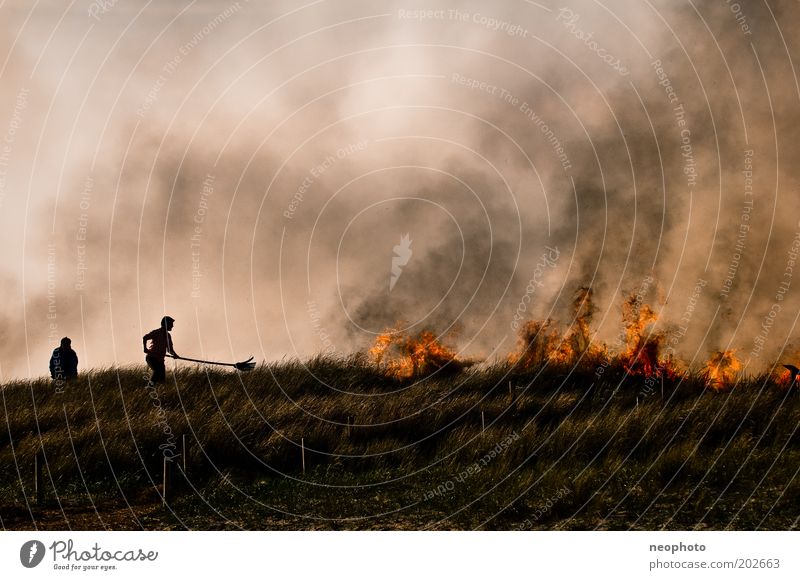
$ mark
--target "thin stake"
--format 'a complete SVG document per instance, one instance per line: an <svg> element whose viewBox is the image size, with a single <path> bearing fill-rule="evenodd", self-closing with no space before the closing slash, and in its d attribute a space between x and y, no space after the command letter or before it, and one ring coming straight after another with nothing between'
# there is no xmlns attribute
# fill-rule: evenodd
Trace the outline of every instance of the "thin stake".
<svg viewBox="0 0 800 580"><path fill-rule="evenodd" d="M35 492L37 505L43 503L44 488L43 483L43 454L41 450L35 454L34 462L35 478Z"/></svg>
<svg viewBox="0 0 800 580"><path fill-rule="evenodd" d="M512 391L512 382L510 381L508 382L509 394L511 396L513 396Z"/></svg>
<svg viewBox="0 0 800 580"><path fill-rule="evenodd" d="M347 418L347 437L349 438L351 434L351 418L349 415Z"/></svg>
<svg viewBox="0 0 800 580"><path fill-rule="evenodd" d="M162 503L166 508L167 502L167 498L169 482L169 463L166 456L164 456L163 459L162 490Z"/></svg>
<svg viewBox="0 0 800 580"><path fill-rule="evenodd" d="M306 472L305 463L305 455L304 442L304 438L301 438L301 449L302 469L304 476Z"/></svg>
<svg viewBox="0 0 800 580"><path fill-rule="evenodd" d="M481 411L481 418L482 428L482 432L485 431L485 420L484 411Z"/></svg>
<svg viewBox="0 0 800 580"><path fill-rule="evenodd" d="M162 459L162 505L166 506L167 486L167 463L165 455Z"/></svg>
<svg viewBox="0 0 800 580"><path fill-rule="evenodd" d="M187 462L186 455L187 453L186 436L184 433L182 436L182 465L184 474L186 473L187 467Z"/></svg>

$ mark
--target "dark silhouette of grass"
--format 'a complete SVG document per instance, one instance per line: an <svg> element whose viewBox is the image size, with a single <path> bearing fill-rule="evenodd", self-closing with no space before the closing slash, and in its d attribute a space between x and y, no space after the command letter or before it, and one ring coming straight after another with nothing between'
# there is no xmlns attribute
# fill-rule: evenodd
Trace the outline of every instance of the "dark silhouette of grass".
<svg viewBox="0 0 800 580"><path fill-rule="evenodd" d="M611 363L599 376L593 367L577 369L550 367L522 370L500 364L416 380L389 379L359 356L273 363L246 374L183 366L168 374L167 384L148 389L145 368L112 368L87 372L58 394L49 380L15 381L2 386L3 423L0 427L0 523L4 528L101 529L221 529L518 529L688 529L787 529L797 526L800 406L797 394L775 384L768 376L749 377L725 392L708 392L699 376L676 380L652 385ZM177 458L167 507L161 507L162 456L180 454L183 435L189 440L185 475ZM45 505L34 504L34 456L41 449L45 459ZM305 452L306 474L301 467L301 438Z"/></svg>

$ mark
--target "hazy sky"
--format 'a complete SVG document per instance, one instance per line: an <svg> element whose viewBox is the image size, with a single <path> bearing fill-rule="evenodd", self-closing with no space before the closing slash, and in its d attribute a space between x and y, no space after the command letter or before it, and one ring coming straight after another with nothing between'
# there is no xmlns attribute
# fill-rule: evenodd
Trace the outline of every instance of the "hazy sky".
<svg viewBox="0 0 800 580"><path fill-rule="evenodd" d="M794 280L800 231L796 126L800 125L796 2L646 1L381 2L377 1L254 2L12 1L0 2L0 218L2 226L0 370L3 378L46 374L49 351L68 334L83 367L142 362L141 337L167 313L177 320L173 334L178 353L224 359L306 357L320 351L344 354L363 348L385 327L401 323L416 331L431 327L472 357L504 356L514 347L514 314L569 320L568 305L577 286L591 285L596 289L598 338L614 344L623 296L642 286L683 358L703 362L711 350L734 348L755 368L797 354L800 279Z"/></svg>

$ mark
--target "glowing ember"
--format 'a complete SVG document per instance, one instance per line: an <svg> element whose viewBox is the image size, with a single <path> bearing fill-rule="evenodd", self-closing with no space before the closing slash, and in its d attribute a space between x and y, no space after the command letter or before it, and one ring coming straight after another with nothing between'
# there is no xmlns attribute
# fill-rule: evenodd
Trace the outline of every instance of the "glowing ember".
<svg viewBox="0 0 800 580"><path fill-rule="evenodd" d="M707 362L703 372L709 387L715 390L721 390L733 384L742 368L742 364L736 356L734 350L727 350L725 351L715 352Z"/></svg>
<svg viewBox="0 0 800 580"><path fill-rule="evenodd" d="M436 371L445 370L452 372L457 372L476 363L473 361L458 359L453 351L440 343L432 332L424 331L415 336L409 336L393 329L389 329L377 337L373 345L368 352L370 359L388 375L400 378L409 378L428 375Z"/></svg>

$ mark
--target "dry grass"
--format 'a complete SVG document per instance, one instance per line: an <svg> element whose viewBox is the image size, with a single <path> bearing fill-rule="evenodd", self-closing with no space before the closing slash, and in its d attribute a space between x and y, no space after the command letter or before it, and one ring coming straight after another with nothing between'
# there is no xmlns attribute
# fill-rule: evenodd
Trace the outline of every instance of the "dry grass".
<svg viewBox="0 0 800 580"><path fill-rule="evenodd" d="M592 369L580 372L545 367L524 372L502 365L416 381L386 378L359 357L270 364L244 374L182 368L153 394L138 367L88 372L59 395L48 380L11 382L2 388L3 424L0 428L0 522L4 528L112 528L387 529L641 528L788 529L796 526L800 511L794 499L798 492L800 397L762 376L743 381L727 392L709 392L698 377L664 384L664 395L610 365L599 380ZM163 451L180 453L181 436L189 439L188 474L175 473L176 492L165 509L159 503ZM38 449L45 454L45 506L33 503L33 461ZM305 448L306 474L301 469L301 437Z"/></svg>

